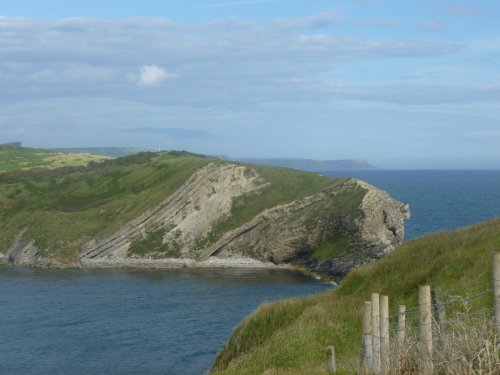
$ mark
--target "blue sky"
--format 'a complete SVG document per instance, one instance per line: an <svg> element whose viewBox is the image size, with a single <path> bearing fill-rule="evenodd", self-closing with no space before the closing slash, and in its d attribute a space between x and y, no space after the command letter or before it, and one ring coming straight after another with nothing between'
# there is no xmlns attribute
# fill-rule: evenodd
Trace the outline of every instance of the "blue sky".
<svg viewBox="0 0 500 375"><path fill-rule="evenodd" d="M200 153L245 157L290 157L324 159L365 159L386 168L500 168L500 3L492 1L433 1L396 0L323 1L273 0L97 1L0 1L0 143L19 140L26 145L39 147L134 146L155 149L184 149Z"/></svg>

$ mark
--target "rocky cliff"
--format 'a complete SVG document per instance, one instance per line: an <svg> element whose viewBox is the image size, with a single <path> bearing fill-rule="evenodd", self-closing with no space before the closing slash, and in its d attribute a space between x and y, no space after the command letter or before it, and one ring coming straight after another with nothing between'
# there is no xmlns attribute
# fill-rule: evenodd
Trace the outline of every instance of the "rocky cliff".
<svg viewBox="0 0 500 375"><path fill-rule="evenodd" d="M152 264L163 259L191 260L216 264L225 264L223 260L252 259L268 264L301 264L312 270L339 278L358 265L380 257L389 252L404 240L404 222L409 216L409 207L393 199L386 193L364 182L356 180L346 180L326 188L317 193L304 196L289 202L279 203L258 213L247 221L231 227L228 223L247 198L258 199L273 183L261 176L254 167L230 163L210 163L200 168L172 193L163 200L112 232L104 230L98 236L82 243L77 261L71 265L121 264L125 261L140 264L146 258ZM40 251L33 240L26 238L21 231L9 249L0 255L0 259L23 264L44 264L61 265L57 258L46 257L47 251Z"/></svg>

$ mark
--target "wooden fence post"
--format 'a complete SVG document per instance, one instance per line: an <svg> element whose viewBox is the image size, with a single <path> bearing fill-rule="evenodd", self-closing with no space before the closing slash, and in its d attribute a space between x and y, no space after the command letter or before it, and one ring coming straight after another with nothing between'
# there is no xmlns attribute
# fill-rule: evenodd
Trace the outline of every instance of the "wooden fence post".
<svg viewBox="0 0 500 375"><path fill-rule="evenodd" d="M495 311L494 315L495 325L495 331L497 338L500 337L500 253L493 253L493 285L494 293L495 307L494 305Z"/></svg>
<svg viewBox="0 0 500 375"><path fill-rule="evenodd" d="M444 305L441 299L441 288L437 287L433 289L432 293L434 301L435 310L436 312L438 325L440 334L443 334L445 330L446 320L446 313Z"/></svg>
<svg viewBox="0 0 500 375"><path fill-rule="evenodd" d="M425 375L431 375L433 371L432 350L433 350L432 333L432 314L431 293L430 286L427 285L419 287L419 313L420 335L420 354L422 374Z"/></svg>
<svg viewBox="0 0 500 375"><path fill-rule="evenodd" d="M372 293L371 299L372 317L372 337L373 371L375 374L379 374L381 368L380 364L381 356L380 323L380 312L379 293Z"/></svg>
<svg viewBox="0 0 500 375"><path fill-rule="evenodd" d="M363 339L363 356L362 371L367 372L373 372L373 362L372 339L372 332L371 301L364 301L363 322L362 329Z"/></svg>
<svg viewBox="0 0 500 375"><path fill-rule="evenodd" d="M327 349L327 362L328 374L335 374L336 372L336 364L335 351L334 346L328 346Z"/></svg>
<svg viewBox="0 0 500 375"><path fill-rule="evenodd" d="M403 369L405 360L405 351L406 329L406 305L399 305L398 321L397 344L398 357L397 360L397 369L398 373L401 373Z"/></svg>
<svg viewBox="0 0 500 375"><path fill-rule="evenodd" d="M388 296L382 295L384 296L380 296L380 326L381 348L381 362L380 362L382 374L388 374L390 369L390 350L389 327L389 307Z"/></svg>

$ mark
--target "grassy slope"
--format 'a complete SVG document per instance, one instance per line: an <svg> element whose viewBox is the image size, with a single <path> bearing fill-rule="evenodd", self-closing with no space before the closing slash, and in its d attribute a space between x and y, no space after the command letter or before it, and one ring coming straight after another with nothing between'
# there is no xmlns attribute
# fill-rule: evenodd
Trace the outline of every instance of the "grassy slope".
<svg viewBox="0 0 500 375"><path fill-rule="evenodd" d="M2 172L41 167L46 168L55 168L71 166L86 166L90 161L97 162L109 159L109 157L80 153L76 153L58 152L41 149L21 148L6 148L0 148L0 173Z"/></svg>
<svg viewBox="0 0 500 375"><path fill-rule="evenodd" d="M33 239L46 255L70 259L74 258L82 244L104 232L112 232L147 209L170 195L198 169L211 162L224 163L215 159L181 152L155 154L145 153L99 163L91 163L90 167L52 169L34 169L26 171L17 171L0 174L0 218L3 224L0 228L0 250L6 250L13 242L16 235L25 229L24 239ZM244 196L235 209L232 216L220 224L220 229L229 230L249 220L257 213L276 204L289 202L300 197L317 192L340 182L313 174L278 168L259 167L258 172L271 184L259 194Z"/></svg>
<svg viewBox="0 0 500 375"><path fill-rule="evenodd" d="M427 236L407 243L382 260L364 266L350 273L337 289L310 297L287 300L263 305L237 327L216 362L213 374L260 374L267 370L266 374L326 374L325 346L335 345L338 363L342 373L354 373L359 358L361 339L361 309L364 300L369 300L372 292L379 292L389 296L391 313L395 312L399 304L416 305L418 286L424 284L442 287L445 298L450 291L464 288L471 295L490 288L491 268L491 252L500 250L500 218L456 231Z"/></svg>

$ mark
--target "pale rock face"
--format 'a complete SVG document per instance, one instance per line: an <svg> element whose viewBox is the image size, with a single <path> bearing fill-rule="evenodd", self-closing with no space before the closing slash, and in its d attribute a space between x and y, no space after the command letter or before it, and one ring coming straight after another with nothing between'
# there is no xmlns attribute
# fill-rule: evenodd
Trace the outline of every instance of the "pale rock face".
<svg viewBox="0 0 500 375"><path fill-rule="evenodd" d="M173 194L153 209L149 210L115 233L108 236L91 241L85 245L81 255L81 259L118 258L127 258L128 250L132 242L143 237L149 230L162 227L166 229L164 244L175 240L181 247L183 257L195 257L196 240L206 235L220 219L230 214L233 199L264 187L265 183L252 168L227 163L222 165L210 164L202 168L194 174Z"/></svg>
<svg viewBox="0 0 500 375"><path fill-rule="evenodd" d="M395 246L403 242L404 238L404 221L410 218L409 206L391 198L387 193L361 180L353 180L360 186L367 190L367 192L363 199L361 207L364 213L364 219L360 225L362 238L369 244L377 245L380 248L381 254L385 254L393 250Z"/></svg>
<svg viewBox="0 0 500 375"><path fill-rule="evenodd" d="M21 265L25 265L33 263L34 259L36 261L40 257L39 250L35 245L33 240L27 243L23 242L19 242L14 246L7 251L7 256L3 256L10 261L14 262Z"/></svg>

